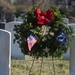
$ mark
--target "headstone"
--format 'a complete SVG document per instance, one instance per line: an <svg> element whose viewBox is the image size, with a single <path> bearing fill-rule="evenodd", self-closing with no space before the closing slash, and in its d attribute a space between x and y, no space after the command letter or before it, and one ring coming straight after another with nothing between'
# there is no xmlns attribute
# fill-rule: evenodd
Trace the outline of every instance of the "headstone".
<svg viewBox="0 0 75 75"><path fill-rule="evenodd" d="M72 39L70 51L70 75L75 75L75 37ZM72 24L68 24L68 25L73 27L75 31L75 23L70 23ZM73 35L75 36L75 34Z"/></svg>
<svg viewBox="0 0 75 75"><path fill-rule="evenodd" d="M22 18L20 16L19 18L18 16L17 21L23 22Z"/></svg>
<svg viewBox="0 0 75 75"><path fill-rule="evenodd" d="M23 23L18 21L12 21L14 22L9 22L5 24L5 29L11 32L11 55L13 59L25 59L25 57L21 51L20 47L19 49L19 44L17 42L13 43L14 37L15 39L14 34L16 32L13 31L14 27L14 25L17 25Z"/></svg>
<svg viewBox="0 0 75 75"><path fill-rule="evenodd" d="M64 18L63 21L68 24L69 23L69 19L68 18Z"/></svg>
<svg viewBox="0 0 75 75"><path fill-rule="evenodd" d="M70 75L75 75L75 37L72 41L71 45L70 58Z"/></svg>
<svg viewBox="0 0 75 75"><path fill-rule="evenodd" d="M0 75L10 75L11 73L10 74L11 70L10 72L11 59L11 33L5 30L0 29Z"/></svg>
<svg viewBox="0 0 75 75"><path fill-rule="evenodd" d="M64 60L69 60L70 58L70 49L69 47L67 53L64 54L63 57ZM75 23L71 23L67 25L70 26L74 28L75 31Z"/></svg>

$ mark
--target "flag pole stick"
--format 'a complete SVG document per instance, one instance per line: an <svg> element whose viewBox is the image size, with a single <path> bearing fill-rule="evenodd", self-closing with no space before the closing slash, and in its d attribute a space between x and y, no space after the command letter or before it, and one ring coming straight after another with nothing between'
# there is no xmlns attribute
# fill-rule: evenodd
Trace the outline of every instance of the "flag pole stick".
<svg viewBox="0 0 75 75"><path fill-rule="evenodd" d="M54 75L55 75L55 70L54 59L52 55L52 61L53 67Z"/></svg>
<svg viewBox="0 0 75 75"><path fill-rule="evenodd" d="M33 67L35 59L35 54L34 57L31 67L29 71L29 75L30 75L32 67Z"/></svg>
<svg viewBox="0 0 75 75"><path fill-rule="evenodd" d="M42 68L43 60L43 55L42 57L40 69L40 71L39 75L41 75Z"/></svg>

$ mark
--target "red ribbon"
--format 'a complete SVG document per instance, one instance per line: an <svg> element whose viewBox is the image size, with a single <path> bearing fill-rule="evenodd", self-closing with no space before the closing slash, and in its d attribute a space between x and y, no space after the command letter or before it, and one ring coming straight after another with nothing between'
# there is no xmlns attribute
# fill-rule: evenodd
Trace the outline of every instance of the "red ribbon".
<svg viewBox="0 0 75 75"><path fill-rule="evenodd" d="M54 16L51 10L47 10L46 12L42 12L40 9L36 9L35 12L36 17L37 21L38 24L43 25L47 25L50 21L54 19Z"/></svg>

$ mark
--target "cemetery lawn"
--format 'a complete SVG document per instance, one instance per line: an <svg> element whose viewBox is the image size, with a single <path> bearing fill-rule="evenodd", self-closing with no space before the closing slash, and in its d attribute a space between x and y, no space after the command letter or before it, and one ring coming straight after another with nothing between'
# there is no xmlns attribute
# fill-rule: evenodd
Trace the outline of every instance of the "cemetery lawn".
<svg viewBox="0 0 75 75"><path fill-rule="evenodd" d="M32 61L34 59L28 56L27 55L25 60L13 60L15 59L11 60L11 75L30 75L29 74L30 67L31 67ZM31 75L54 75L53 65L51 57L49 58L45 58L44 57L42 66L41 70L41 74L40 73L41 59L41 58L38 59L37 61L36 59L32 68L32 73L34 74L30 74ZM67 60L58 59L54 59L54 63L55 69L54 67L55 71L55 75L65 75L69 75L69 61Z"/></svg>

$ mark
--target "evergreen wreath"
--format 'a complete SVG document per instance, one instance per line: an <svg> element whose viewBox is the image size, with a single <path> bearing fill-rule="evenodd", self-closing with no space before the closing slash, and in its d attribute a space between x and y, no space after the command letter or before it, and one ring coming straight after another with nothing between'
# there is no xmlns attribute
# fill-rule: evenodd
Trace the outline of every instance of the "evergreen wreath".
<svg viewBox="0 0 75 75"><path fill-rule="evenodd" d="M33 8L33 7L29 10L22 16L23 22L21 25L15 25L14 29L15 33L15 35L14 33L15 37L14 41L17 41L18 42L22 52L23 53L26 55L34 56L34 54L37 58L40 57L44 56L46 57L50 56L59 57L63 54L66 53L70 44L71 38L73 34L73 30L72 27L68 26L64 21L63 23L63 17L64 19L65 15L62 15L58 8L56 6L52 6L49 10L45 11L44 12L39 9L41 8L35 8L37 7ZM33 35L36 39L37 40L35 44L30 51L29 49L28 51L28 44L27 39L30 35L31 36L30 39L34 38L33 37Z"/></svg>

